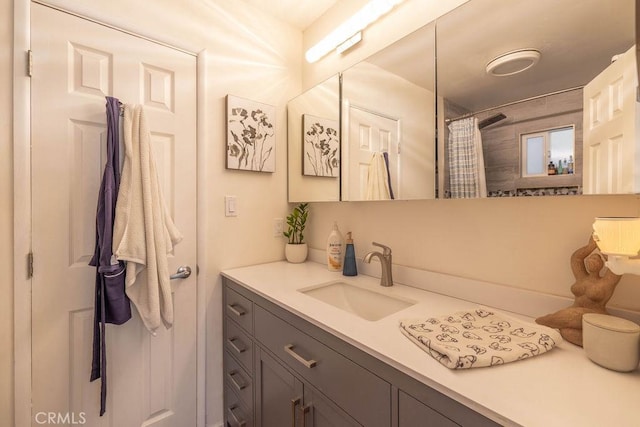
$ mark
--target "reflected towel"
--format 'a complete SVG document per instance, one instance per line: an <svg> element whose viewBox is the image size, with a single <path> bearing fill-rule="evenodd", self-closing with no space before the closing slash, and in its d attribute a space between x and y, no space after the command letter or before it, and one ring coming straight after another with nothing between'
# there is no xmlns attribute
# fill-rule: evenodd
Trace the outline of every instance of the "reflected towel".
<svg viewBox="0 0 640 427"><path fill-rule="evenodd" d="M391 199L388 181L388 171L385 160L384 155L378 151L373 154L368 167L367 188L365 199L368 200L387 200Z"/></svg>
<svg viewBox="0 0 640 427"><path fill-rule="evenodd" d="M393 187L391 181L391 170L389 164L390 164L388 152L383 152L387 174L387 179L390 197L390 199L395 199L393 191Z"/></svg>
<svg viewBox="0 0 640 427"><path fill-rule="evenodd" d="M181 241L182 236L175 226L168 211L160 188L155 161L152 153L150 132L141 106L124 105L124 129L125 157L116 211L113 245L117 259L127 261L126 280L126 293L135 305L146 328L152 333L163 323L169 329L173 322L173 307L168 265L167 254L173 251L174 245Z"/></svg>
<svg viewBox="0 0 640 427"><path fill-rule="evenodd" d="M418 319L407 319L400 322L400 331L422 349L442 364L451 369L464 369L497 365L533 357L551 350L556 344L562 341L560 334L554 329L516 319L483 307L479 307L470 310L458 312L451 315Z"/></svg>

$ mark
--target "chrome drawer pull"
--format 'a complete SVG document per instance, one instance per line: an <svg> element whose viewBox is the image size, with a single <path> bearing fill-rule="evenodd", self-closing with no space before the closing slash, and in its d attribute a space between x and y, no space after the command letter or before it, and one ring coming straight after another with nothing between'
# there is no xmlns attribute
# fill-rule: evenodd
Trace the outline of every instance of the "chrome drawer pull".
<svg viewBox="0 0 640 427"><path fill-rule="evenodd" d="M236 338L229 338L231 339L227 339L228 344L239 354L244 352L245 350L246 352L246 348L241 348L236 345L235 342L238 339Z"/></svg>
<svg viewBox="0 0 640 427"><path fill-rule="evenodd" d="M243 383L240 383L235 380L235 376L242 378L239 372L235 370L233 370L227 374L232 384L240 391L247 387L247 384Z"/></svg>
<svg viewBox="0 0 640 427"><path fill-rule="evenodd" d="M236 309L235 306L237 305L233 304L227 304L227 308L234 314L237 316L242 316L246 314L246 311L242 309L242 307L239 308L241 309Z"/></svg>
<svg viewBox="0 0 640 427"><path fill-rule="evenodd" d="M291 344L289 344L284 346L284 351L306 367L308 368L312 368L316 366L317 362L314 360L307 360L302 357L293 350L294 346Z"/></svg>
<svg viewBox="0 0 640 427"><path fill-rule="evenodd" d="M239 418L235 415L234 410L239 409L238 405L233 405L228 408L228 411L231 416L237 427L244 427L246 426L246 422L243 418Z"/></svg>
<svg viewBox="0 0 640 427"><path fill-rule="evenodd" d="M301 398L299 397L291 400L291 427L295 427L296 413L296 409L297 405L301 403Z"/></svg>

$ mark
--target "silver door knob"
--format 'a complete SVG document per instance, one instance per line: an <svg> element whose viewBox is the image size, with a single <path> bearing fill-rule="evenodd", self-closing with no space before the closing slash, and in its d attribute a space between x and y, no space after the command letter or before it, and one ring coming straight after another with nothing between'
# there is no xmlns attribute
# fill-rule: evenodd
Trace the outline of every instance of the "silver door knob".
<svg viewBox="0 0 640 427"><path fill-rule="evenodd" d="M180 266L175 274L171 275L170 278L171 280L176 279L185 279L189 277L191 275L192 271L190 267L188 266Z"/></svg>

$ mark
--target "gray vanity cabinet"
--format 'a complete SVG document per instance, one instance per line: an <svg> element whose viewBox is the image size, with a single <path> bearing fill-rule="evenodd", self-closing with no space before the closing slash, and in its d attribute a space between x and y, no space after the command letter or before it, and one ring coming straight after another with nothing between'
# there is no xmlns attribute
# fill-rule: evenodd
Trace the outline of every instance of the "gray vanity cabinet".
<svg viewBox="0 0 640 427"><path fill-rule="evenodd" d="M391 418L390 409L391 388L390 384L333 349L298 329L257 304L254 315L255 325L255 337L257 341L295 372L297 376L319 390L351 415L356 420L366 426L376 427L388 426Z"/></svg>
<svg viewBox="0 0 640 427"><path fill-rule="evenodd" d="M226 425L232 427L246 427L253 426L254 398L253 365L254 344L252 339L253 325L253 301L226 287L224 297L225 309L224 332L224 360L223 364L225 385L224 392L224 401Z"/></svg>
<svg viewBox="0 0 640 427"><path fill-rule="evenodd" d="M271 356L257 347L256 352L256 374L255 378L256 390L256 405L255 418L257 426L293 426L295 421L299 414L303 396L303 384L296 377Z"/></svg>
<svg viewBox="0 0 640 427"><path fill-rule="evenodd" d="M434 410L428 406L402 391L399 391L398 402L398 410L399 418L398 427L415 427L419 426L446 427L457 427L458 425L449 419Z"/></svg>
<svg viewBox="0 0 640 427"><path fill-rule="evenodd" d="M259 347L256 347L256 374L255 378L256 392L255 426L267 427L274 426L352 427L361 426L347 414L338 408L320 393L313 389L308 383L304 383L267 352Z"/></svg>
<svg viewBox="0 0 640 427"><path fill-rule="evenodd" d="M406 427L495 426L499 425L462 404L438 392L380 360L243 287L224 277L224 332L225 422L227 427L343 427L361 426L372 427Z"/></svg>

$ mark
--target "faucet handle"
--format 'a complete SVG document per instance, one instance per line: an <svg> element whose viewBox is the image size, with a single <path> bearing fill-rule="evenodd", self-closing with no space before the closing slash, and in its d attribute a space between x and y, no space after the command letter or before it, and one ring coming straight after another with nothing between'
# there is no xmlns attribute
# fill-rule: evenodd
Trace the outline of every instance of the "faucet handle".
<svg viewBox="0 0 640 427"><path fill-rule="evenodd" d="M383 255L385 256L390 256L392 251L391 248L387 246L376 242L372 242L373 246L377 246L383 249Z"/></svg>

